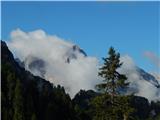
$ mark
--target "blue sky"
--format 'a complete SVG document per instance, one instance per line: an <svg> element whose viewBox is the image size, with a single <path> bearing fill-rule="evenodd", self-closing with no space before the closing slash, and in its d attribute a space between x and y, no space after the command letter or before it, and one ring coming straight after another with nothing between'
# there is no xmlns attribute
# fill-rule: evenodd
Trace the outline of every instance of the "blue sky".
<svg viewBox="0 0 160 120"><path fill-rule="evenodd" d="M31 31L38 29L43 29L47 33L52 35L56 35L69 41L72 41L77 44L86 51L87 55L95 56L99 59L106 56L110 46L116 47L114 48L123 55L127 54L132 57L136 64L141 67L148 71L158 71L158 67L154 66L148 59L143 56L144 52L148 51L153 52L156 56L160 56L160 43L159 26L160 28L159 20L160 12L159 8L160 6L160 2L106 2L100 1L102 2L93 2L2 2L2 20L1 24L2 30L2 36L1 36L3 40L9 40L9 35L12 30L19 28L26 32Z"/></svg>

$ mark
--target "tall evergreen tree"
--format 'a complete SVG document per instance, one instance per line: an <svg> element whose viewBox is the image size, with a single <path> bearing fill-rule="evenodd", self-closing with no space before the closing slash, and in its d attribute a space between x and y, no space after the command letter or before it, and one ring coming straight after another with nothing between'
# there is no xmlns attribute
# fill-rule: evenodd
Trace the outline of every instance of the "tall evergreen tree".
<svg viewBox="0 0 160 120"><path fill-rule="evenodd" d="M17 79L16 84L15 91L14 102L13 100L14 104L14 114L13 119L16 120L24 120L24 109L23 98L22 94L23 96L22 92L23 94L22 89L22 85L19 79Z"/></svg>
<svg viewBox="0 0 160 120"><path fill-rule="evenodd" d="M108 55L110 56L107 58L103 58L104 62L104 65L99 69L100 71L98 74L104 79L103 82L103 83L97 85L98 89L101 90L105 91L107 93L111 94L113 96L119 94L118 88L119 89L125 87L129 84L126 82L127 78L124 74L121 74L117 72L117 69L121 67L122 63L120 61L120 54L115 51L113 47L112 46L109 50Z"/></svg>
<svg viewBox="0 0 160 120"><path fill-rule="evenodd" d="M133 111L133 109L129 106L128 102L128 97L122 96L120 96L120 89L123 88L127 87L129 83L127 81L126 83L127 77L123 74L121 74L116 70L122 66L122 64L120 61L120 55L119 53L115 51L113 47L112 46L109 50L108 55L109 55L108 58L103 58L104 62L104 64L100 69L99 76L100 76L104 79L103 82L103 83L97 85L98 89L105 92L106 94L103 96L107 96L108 94L108 100L103 99L103 97L97 98L100 99L101 103L97 104L97 101L94 102L94 104L99 106L95 108L100 108L101 111L104 111L104 114L96 114L99 116L103 117L107 120L110 119L114 120L118 120L122 118L125 120L128 120L129 117L128 117ZM110 106L110 108L108 109L106 109L107 106ZM107 105L106 107L106 103Z"/></svg>
<svg viewBox="0 0 160 120"><path fill-rule="evenodd" d="M8 105L9 109L8 114L8 118L11 120L13 119L13 100L14 96L15 82L16 78L15 80L15 74L12 73L8 71L7 82L8 95L7 93L8 97L7 95L8 101Z"/></svg>

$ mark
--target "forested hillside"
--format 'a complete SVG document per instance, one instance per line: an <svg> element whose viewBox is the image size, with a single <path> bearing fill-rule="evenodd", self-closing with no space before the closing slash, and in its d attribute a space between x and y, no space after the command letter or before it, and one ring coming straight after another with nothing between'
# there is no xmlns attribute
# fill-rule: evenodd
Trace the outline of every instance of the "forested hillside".
<svg viewBox="0 0 160 120"><path fill-rule="evenodd" d="M43 79L39 77L33 75L24 69L19 66L15 61L12 54L8 49L5 43L1 41L2 55L1 63L2 65L2 82L1 80L2 88L1 92L2 110L2 120L54 120L77 120L76 116L72 102L68 94L66 94L64 88L60 86L55 87L54 85Z"/></svg>
<svg viewBox="0 0 160 120"><path fill-rule="evenodd" d="M1 112L1 119L4 120L124 120L122 119L129 120L160 120L160 101L149 102L146 98L132 95L125 96L121 95L120 96L114 95L114 100L112 95L101 92L96 92L92 90L85 91L83 90L76 94L72 100L70 97L65 91L64 87L59 85L55 86L46 80L32 74L21 67L19 65L15 60L12 54L9 50L5 42L1 41ZM122 75L121 78L125 78ZM121 81L122 84L125 81ZM104 85L99 85L102 87Z"/></svg>

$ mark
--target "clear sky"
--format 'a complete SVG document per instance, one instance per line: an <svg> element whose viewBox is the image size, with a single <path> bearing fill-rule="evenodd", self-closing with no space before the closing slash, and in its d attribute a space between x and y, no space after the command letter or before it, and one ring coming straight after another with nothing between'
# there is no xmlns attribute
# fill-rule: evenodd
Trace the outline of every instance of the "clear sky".
<svg viewBox="0 0 160 120"><path fill-rule="evenodd" d="M160 26L159 22L160 12L160 2L112 2L96 1L94 2L2 2L2 40L9 40L9 35L12 30L19 28L26 32L31 31L38 29L43 29L46 33L56 35L69 41L72 41L77 44L86 51L87 54L91 56L95 56L99 59L106 56L109 47L112 46L123 55L127 54L132 57L136 64L144 69L148 71L158 71L158 67L155 67L144 55L145 51L150 51L160 58L160 34Z"/></svg>

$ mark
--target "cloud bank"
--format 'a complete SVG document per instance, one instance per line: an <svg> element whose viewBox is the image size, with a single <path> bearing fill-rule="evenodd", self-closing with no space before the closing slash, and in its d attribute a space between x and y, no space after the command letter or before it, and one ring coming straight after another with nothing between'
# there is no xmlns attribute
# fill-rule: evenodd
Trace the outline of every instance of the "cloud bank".
<svg viewBox="0 0 160 120"><path fill-rule="evenodd" d="M125 74L128 78L128 80L130 83L128 91L128 93L132 93L134 90L135 94L135 95L142 96L148 98L150 100L160 100L160 88L156 88L154 85L147 81L143 78L142 78L140 74L137 70L137 66L135 64L133 60L130 56L126 55L122 57L121 56L121 60L123 63L122 68L119 69L119 72ZM160 79L157 79L159 83L160 83Z"/></svg>
<svg viewBox="0 0 160 120"><path fill-rule="evenodd" d="M72 97L81 89L94 89L96 84L101 82L101 78L98 77L98 70L99 66L100 66L97 58L95 57L88 56L86 57L81 53L77 51L74 51L74 57L77 59L73 59L69 62L71 63L66 63L66 57L73 54L71 50L73 48L74 44L56 36L46 34L43 30L38 30L31 32L23 32L22 30L18 29L11 32L11 40L7 42L9 49L13 52L15 57L19 58L21 61L25 61L29 56L33 56L37 58L42 59L45 63L45 69L46 73L43 77L48 80L55 85L59 84L65 87L65 89L70 95ZM121 56L121 61L124 63L120 69L119 70L120 73L126 74L130 83L130 87L129 88L128 93L133 91L137 94L135 95L143 96L149 99L149 100L153 100L160 99L160 90L158 89L150 83L141 78L140 74L137 72L136 68L137 68L132 58L127 55L126 55L122 57ZM36 72L32 71L26 67L25 68L30 71L36 75L40 75ZM28 61L29 63L29 58Z"/></svg>
<svg viewBox="0 0 160 120"><path fill-rule="evenodd" d="M59 84L65 87L66 91L73 97L80 89L94 89L95 84L97 84L98 80L97 74L98 72L98 62L97 58L89 56L85 57L80 53L79 52L75 52L77 59L72 59L69 64L64 61L66 61L66 57L68 53L70 51L74 44L69 42L67 42L61 38L54 36L47 35L43 30L38 30L31 32L26 33L19 29L17 29L11 33L11 39L12 40L7 43L9 47L16 57L18 57L21 61L25 61L27 57L32 56L36 57L45 61L46 65L46 73L43 77L48 80L54 84L54 85L58 85ZM36 75L37 75L36 72L30 71Z"/></svg>

